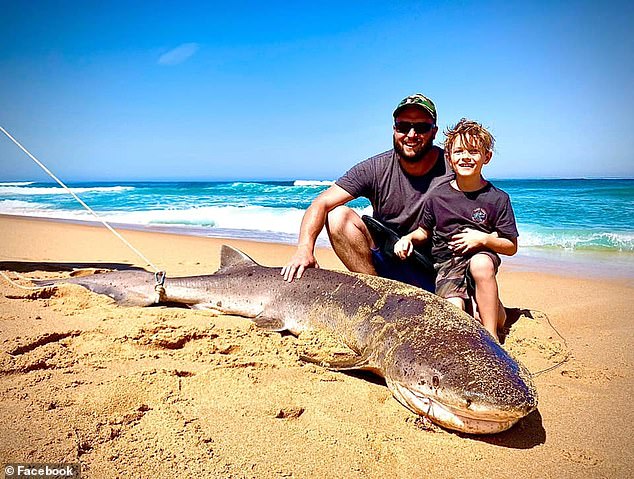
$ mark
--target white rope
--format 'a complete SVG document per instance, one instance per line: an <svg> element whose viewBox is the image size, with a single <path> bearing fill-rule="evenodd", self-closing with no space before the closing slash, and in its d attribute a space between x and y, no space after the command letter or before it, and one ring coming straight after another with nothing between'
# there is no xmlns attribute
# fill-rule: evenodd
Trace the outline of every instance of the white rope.
<svg viewBox="0 0 634 479"><path fill-rule="evenodd" d="M0 276L1 276L12 285L15 287L26 290L40 290L47 289L47 287L39 286L25 286L21 285L8 276L5 272L1 271L0 272ZM25 278L20 275L16 273L15 274L21 279L25 279L29 281L32 281L28 278Z"/></svg>
<svg viewBox="0 0 634 479"><path fill-rule="evenodd" d="M36 158L0 125L0 130L52 178L70 194L87 210L101 223L127 246L148 265L152 267L156 273L160 272L159 268L156 266L137 249L131 244L119 233L115 230L103 219L95 212L69 188L59 179L43 164Z"/></svg>

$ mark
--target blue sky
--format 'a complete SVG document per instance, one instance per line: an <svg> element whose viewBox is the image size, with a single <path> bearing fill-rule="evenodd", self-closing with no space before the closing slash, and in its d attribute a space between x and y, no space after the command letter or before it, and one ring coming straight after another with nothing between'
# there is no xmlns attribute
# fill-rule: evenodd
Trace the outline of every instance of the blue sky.
<svg viewBox="0 0 634 479"><path fill-rule="evenodd" d="M224 179L335 179L358 161L391 147L391 111L404 96L420 90L436 102L441 130L463 117L475 118L489 127L497 138L496 154L485 172L491 178L538 177L634 177L634 35L634 8L631 2L562 1L534 2L407 1L319 2L179 2L16 2L0 0L0 123L63 180ZM46 180L39 168L2 135L0 139L0 180Z"/></svg>

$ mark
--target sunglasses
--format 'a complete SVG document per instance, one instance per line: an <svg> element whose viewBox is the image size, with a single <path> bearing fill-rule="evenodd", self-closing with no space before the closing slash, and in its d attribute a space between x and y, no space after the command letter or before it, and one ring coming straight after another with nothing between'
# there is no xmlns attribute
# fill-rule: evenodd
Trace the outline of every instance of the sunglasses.
<svg viewBox="0 0 634 479"><path fill-rule="evenodd" d="M432 123L421 122L415 123L404 121L395 121L394 127L397 132L403 134L408 134L413 127L415 134L423 134L427 133L432 130L436 125Z"/></svg>

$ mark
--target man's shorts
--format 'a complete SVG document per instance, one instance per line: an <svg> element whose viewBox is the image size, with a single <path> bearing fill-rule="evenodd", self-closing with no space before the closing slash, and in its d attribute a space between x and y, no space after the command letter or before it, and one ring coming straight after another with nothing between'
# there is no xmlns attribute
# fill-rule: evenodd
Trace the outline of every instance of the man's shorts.
<svg viewBox="0 0 634 479"><path fill-rule="evenodd" d="M408 259L402 260L393 253L394 245L399 239L399 235L394 231L374 218L364 215L362 219L366 225L372 237L376 247L371 250L373 263L376 271L379 276L400 281L434 292L435 276L436 276L432 261L429 256L419 251L414 251Z"/></svg>
<svg viewBox="0 0 634 479"><path fill-rule="evenodd" d="M446 298L457 297L465 300L475 295L475 283L471 275L469 267L470 261L473 256L466 257L462 256L458 256L434 265L437 272L435 287L437 295ZM495 252L483 251L476 254L485 254L491 258L497 274L501 259Z"/></svg>
<svg viewBox="0 0 634 479"><path fill-rule="evenodd" d="M383 252L378 248L371 249L374 266L379 276L400 281L406 283L422 288L433 293L435 289L435 275L424 271L415 262L401 259L393 255L389 255Z"/></svg>

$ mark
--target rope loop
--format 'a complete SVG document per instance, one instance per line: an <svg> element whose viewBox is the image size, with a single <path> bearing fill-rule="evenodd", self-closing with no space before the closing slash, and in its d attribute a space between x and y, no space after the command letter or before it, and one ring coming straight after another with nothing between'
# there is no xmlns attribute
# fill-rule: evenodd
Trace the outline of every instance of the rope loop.
<svg viewBox="0 0 634 479"><path fill-rule="evenodd" d="M156 294L155 301L155 305L165 300L166 296L166 293L164 285L165 283L166 275L165 271L156 271L155 274L155 290Z"/></svg>

